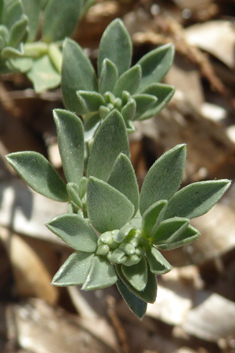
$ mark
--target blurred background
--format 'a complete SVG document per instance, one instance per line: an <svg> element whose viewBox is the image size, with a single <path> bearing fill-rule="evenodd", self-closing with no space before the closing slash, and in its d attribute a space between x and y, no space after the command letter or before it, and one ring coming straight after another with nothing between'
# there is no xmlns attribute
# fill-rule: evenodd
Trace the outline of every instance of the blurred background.
<svg viewBox="0 0 235 353"><path fill-rule="evenodd" d="M61 92L59 88L39 94L35 93L29 80L22 74L9 74L0 76L0 353L116 353L235 353L235 188L233 184L221 201L207 214L192 221L192 225L199 229L202 235L197 241L183 248L163 253L170 263L175 266L171 272L158 278L158 294L156 302L148 306L147 316L141 321L135 318L122 300L115 287L91 292L83 292L77 287L57 288L50 285L52 277L71 252L69 248L45 227L45 223L53 217L66 211L66 205L49 200L35 193L22 182L5 162L4 155L11 152L26 150L36 151L45 155L63 176L58 150L55 127L52 117L52 109L63 107ZM187 143L187 161L183 185L196 181L220 178L235 179L235 0L133 0L101 1L95 2L78 26L73 38L83 47L95 66L99 41L104 30L111 21L118 17L122 18L133 40L133 64L149 51L163 44L174 43L176 52L174 63L164 82L176 86L176 92L172 100L156 118L136 123L136 132L130 136L132 162L136 171L140 186L149 168L162 153L179 143Z"/></svg>

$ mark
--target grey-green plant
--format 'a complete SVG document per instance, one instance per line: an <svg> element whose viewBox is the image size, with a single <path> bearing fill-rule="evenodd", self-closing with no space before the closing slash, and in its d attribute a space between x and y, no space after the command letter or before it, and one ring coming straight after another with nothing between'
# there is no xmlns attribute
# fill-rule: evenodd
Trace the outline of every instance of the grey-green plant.
<svg viewBox="0 0 235 353"><path fill-rule="evenodd" d="M18 0L0 0L0 73L17 72L24 72L33 83L35 91L39 93L50 88L54 88L60 84L61 78L62 53L61 52L63 40L67 37L72 35L79 20L93 2L93 0Z"/></svg>
<svg viewBox="0 0 235 353"><path fill-rule="evenodd" d="M43 155L29 151L12 153L7 156L7 160L31 188L43 195L54 200L67 203L67 213L59 215L47 223L47 227L74 250L55 275L52 282L56 286L82 285L82 290L93 290L107 287L116 284L119 291L129 307L137 317L142 318L146 312L147 304L155 302L157 291L157 276L170 271L171 265L163 256L162 252L180 247L197 239L201 233L190 224L190 219L203 215L218 201L231 184L228 179L196 182L180 189L184 171L186 155L186 144L178 145L163 154L148 171L140 192L130 156L128 133L134 129L133 120L144 119L156 114L166 104L174 89L158 82L167 73L173 58L173 48L169 46L153 50L142 58L139 63L131 68L131 44L129 36L121 20L117 19L110 24L104 33L100 45L98 59L98 79L90 62L80 47L74 41L66 40L63 50L62 88L65 105L70 110L54 109L53 114L57 130L59 147L65 178L65 182ZM136 112L141 104L141 114L136 116ZM107 97L112 101L107 103Z"/></svg>

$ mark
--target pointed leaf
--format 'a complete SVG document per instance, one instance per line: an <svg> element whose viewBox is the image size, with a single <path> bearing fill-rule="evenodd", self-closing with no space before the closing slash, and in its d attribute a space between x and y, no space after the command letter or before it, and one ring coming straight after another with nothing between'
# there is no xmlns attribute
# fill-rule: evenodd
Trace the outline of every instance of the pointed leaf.
<svg viewBox="0 0 235 353"><path fill-rule="evenodd" d="M118 275L122 281L131 292L139 298L146 302L153 303L154 303L156 299L157 289L157 282L155 274L153 274L149 269L148 272L148 281L146 286L144 290L143 291L139 291L134 288L126 278L123 273L122 270L122 265L116 265L116 271Z"/></svg>
<svg viewBox="0 0 235 353"><path fill-rule="evenodd" d="M162 221L156 230L152 237L152 243L156 245L164 243L169 243L175 240L187 227L189 223L189 219L185 218L175 217Z"/></svg>
<svg viewBox="0 0 235 353"><path fill-rule="evenodd" d="M182 144L175 147L162 155L153 165L148 172L143 184L141 191L140 204L140 210L142 215L151 205L160 200L169 200L175 193L178 189L182 180L183 176L186 154L186 146Z"/></svg>
<svg viewBox="0 0 235 353"><path fill-rule="evenodd" d="M95 255L78 251L70 255L68 259L65 262L60 268L53 278L52 284L58 286L63 286L80 285L84 283L88 275L92 260Z"/></svg>
<svg viewBox="0 0 235 353"><path fill-rule="evenodd" d="M47 223L47 227L54 233L69 245L75 249L75 250L79 250L85 252L92 252L96 251L98 238L95 232L90 225L88 221L75 214L64 214L51 220Z"/></svg>
<svg viewBox="0 0 235 353"><path fill-rule="evenodd" d="M65 110L59 109L55 109L53 112L54 120L57 128L58 140L59 148L62 161L63 169L68 183L69 182L73 182L78 184L83 176L84 152L84 138L83 125L80 119L73 113Z"/></svg>
<svg viewBox="0 0 235 353"><path fill-rule="evenodd" d="M120 278L118 278L116 285L121 295L125 301L132 312L140 319L142 319L144 316L146 312L147 308L147 303L144 301L140 299L128 289L126 285L122 282Z"/></svg>
<svg viewBox="0 0 235 353"><path fill-rule="evenodd" d="M95 113L87 119L84 124L84 136L85 142L87 142L93 139L94 136L96 131L101 123L100 113Z"/></svg>
<svg viewBox="0 0 235 353"><path fill-rule="evenodd" d="M43 37L46 42L53 42L65 39L67 37L71 36L74 31L77 24L80 12L83 4L83 0L49 0L44 11L42 30Z"/></svg>
<svg viewBox="0 0 235 353"><path fill-rule="evenodd" d="M104 59L102 64L101 69L99 80L99 92L102 94L109 91L112 92L112 90L117 80L118 76L118 72L115 64L114 64L108 59Z"/></svg>
<svg viewBox="0 0 235 353"><path fill-rule="evenodd" d="M165 212L167 208L168 202L165 200L160 200L155 203L146 210L143 215L142 222L142 232L143 236L147 238L151 238L154 232L163 218Z"/></svg>
<svg viewBox="0 0 235 353"><path fill-rule="evenodd" d="M176 89L172 86L164 84L158 83L154 83L149 86L145 87L141 92L141 94L151 95L156 97L158 99L157 100L154 105L150 107L144 112L142 111L141 115L137 118L134 119L140 120L144 120L152 117L158 114L166 105L170 100L174 94Z"/></svg>
<svg viewBox="0 0 235 353"><path fill-rule="evenodd" d="M131 68L123 73L119 78L114 87L112 93L117 97L121 97L123 91L127 91L128 92L132 95L138 89L141 79L141 69L140 65L136 65Z"/></svg>
<svg viewBox="0 0 235 353"><path fill-rule="evenodd" d="M200 234L200 232L195 228L190 225L188 225L188 226L183 232L179 232L179 234L169 241L165 242L156 246L162 250L171 250L188 244L194 241L199 238Z"/></svg>
<svg viewBox="0 0 235 353"><path fill-rule="evenodd" d="M115 161L119 154L122 153L129 155L129 144L124 121L122 116L117 110L113 110L106 118L100 127L95 136L94 142L88 164L87 172L89 176L94 176L102 180L107 180L110 174Z"/></svg>
<svg viewBox="0 0 235 353"><path fill-rule="evenodd" d="M23 13L23 10L22 5L20 0L14 0L8 1L10 0L5 0L4 3L2 17L2 24L4 25L10 30L13 25L20 19Z"/></svg>
<svg viewBox="0 0 235 353"><path fill-rule="evenodd" d="M163 274L169 272L172 268L172 267L169 263L163 256L154 246L150 246L146 253L147 258L150 269L151 272L154 273L159 274Z"/></svg>
<svg viewBox="0 0 235 353"><path fill-rule="evenodd" d="M123 108L122 107L121 113L125 121L126 122L130 122L128 121L133 120L136 112L136 103L134 99L132 98L130 98L127 103Z"/></svg>
<svg viewBox="0 0 235 353"><path fill-rule="evenodd" d="M83 99L86 106L88 112L94 112L98 111L100 106L105 104L105 101L102 95L96 92L92 91L87 91L79 90L78 92L77 90L77 95L81 97Z"/></svg>
<svg viewBox="0 0 235 353"><path fill-rule="evenodd" d="M148 268L147 263L145 258L142 258L139 263L135 264L137 265L127 266L121 265L122 272L130 284L138 291L143 291L147 284L148 278Z"/></svg>
<svg viewBox="0 0 235 353"><path fill-rule="evenodd" d="M133 96L134 101L135 99L136 105L136 111L135 115L134 120L141 120L140 118L147 112L157 103L158 99L158 98L154 96L149 94L145 94L141 93L142 94L137 94Z"/></svg>
<svg viewBox="0 0 235 353"><path fill-rule="evenodd" d="M134 207L130 201L121 193L117 190L106 183L100 180L90 176L88 183L87 194L87 202L88 216L92 224L96 230L102 233L116 229L119 229L127 223L131 218L134 212Z"/></svg>
<svg viewBox="0 0 235 353"><path fill-rule="evenodd" d="M87 290L91 290L100 289L111 286L112 285L117 281L117 277L113 266L109 261L102 257L95 256L92 260L92 262L91 267L86 280L84 284L83 285L82 289Z"/></svg>
<svg viewBox="0 0 235 353"><path fill-rule="evenodd" d="M39 24L40 6L40 1L38 0L21 0L23 8L23 10L27 17L29 22L28 24L29 30L27 41L30 42L34 41L36 36Z"/></svg>
<svg viewBox="0 0 235 353"><path fill-rule="evenodd" d="M186 217L191 219L202 215L209 211L214 205L222 196L230 186L231 182L225 178L221 180L207 181L197 182L189 185L185 187L178 191L170 201L164 218L169 218L175 216Z"/></svg>
<svg viewBox="0 0 235 353"><path fill-rule="evenodd" d="M83 207L82 202L79 196L79 186L77 184L70 182L71 183L67 183L66 188L67 191L69 196L74 204L78 207L82 209Z"/></svg>
<svg viewBox="0 0 235 353"><path fill-rule="evenodd" d="M139 192L138 185L134 170L131 163L130 159L125 155L121 153L117 158L107 182L116 189L126 196L130 202L134 205L135 209L135 213L137 212L139 204Z"/></svg>
<svg viewBox="0 0 235 353"><path fill-rule="evenodd" d="M64 202L69 201L69 197L66 190L66 186L64 182L59 175L44 156L35 152L28 151L24 152L18 152L9 154L5 157L9 163L18 173L25 181L32 188L39 193L45 196L54 200Z"/></svg>
<svg viewBox="0 0 235 353"><path fill-rule="evenodd" d="M125 71L129 69L131 63L132 51L132 43L129 35L123 23L120 19L116 19L110 23L104 32L101 39L99 47L98 62L98 75L100 76L102 64L104 59L108 59L112 61L116 66L118 70L118 76L122 75Z"/></svg>
<svg viewBox="0 0 235 353"><path fill-rule="evenodd" d="M153 50L145 55L139 60L137 64L141 65L142 71L142 79L139 87L138 92L142 91L142 89L148 86L153 83L161 81L166 74L170 68L172 64L174 55L174 48L172 44L167 44L165 45Z"/></svg>
<svg viewBox="0 0 235 353"><path fill-rule="evenodd" d="M78 100L76 93L78 90L93 91L97 91L97 80L95 72L93 67L90 61L87 56L79 45L74 41L70 39L65 39L63 46L63 52L62 75L62 79L61 86L63 95L63 99L65 107L70 110L78 114L82 114L84 110Z"/></svg>
<svg viewBox="0 0 235 353"><path fill-rule="evenodd" d="M26 33L26 29L28 22L28 20L26 16L24 15L22 15L21 19L14 24L11 29L10 32L8 44L9 46L14 48L18 48L19 45L23 40L27 32Z"/></svg>

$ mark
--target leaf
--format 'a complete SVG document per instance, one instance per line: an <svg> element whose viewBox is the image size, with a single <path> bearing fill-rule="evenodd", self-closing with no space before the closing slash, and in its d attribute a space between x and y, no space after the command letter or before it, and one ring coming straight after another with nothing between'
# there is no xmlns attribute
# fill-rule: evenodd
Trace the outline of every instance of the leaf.
<svg viewBox="0 0 235 353"><path fill-rule="evenodd" d="M122 152L117 158L115 162L110 175L108 179L107 183L119 191L126 196L129 201L134 205L135 209L135 213L137 212L139 204L139 196L138 185L134 170L131 163L130 159L125 155Z"/></svg>
<svg viewBox="0 0 235 353"><path fill-rule="evenodd" d="M85 252L95 252L97 245L98 238L95 232L90 225L88 221L75 214L64 214L51 220L47 224L48 228L65 242L73 248L80 251Z"/></svg>
<svg viewBox="0 0 235 353"><path fill-rule="evenodd" d="M96 230L102 233L116 229L119 229L127 223L131 218L134 212L134 207L130 201L124 195L114 188L108 184L100 180L90 176L88 183L87 192L87 204L88 216L92 224Z"/></svg>
<svg viewBox="0 0 235 353"><path fill-rule="evenodd" d="M165 200L160 200L155 203L146 210L143 215L142 220L142 228L141 226L142 235L147 238L151 238L152 234L161 221L167 208L168 202Z"/></svg>
<svg viewBox="0 0 235 353"><path fill-rule="evenodd" d="M74 31L77 24L80 12L83 4L83 0L50 0L47 4L44 12L42 28L42 32L45 42L53 42L65 39L65 37L71 36Z"/></svg>
<svg viewBox="0 0 235 353"><path fill-rule="evenodd" d="M200 236L200 232L195 228L190 225L188 225L188 227L182 232L178 232L180 233L176 236L173 237L175 238L171 240L161 244L158 244L157 247L162 250L170 250L183 246L196 240Z"/></svg>
<svg viewBox="0 0 235 353"><path fill-rule="evenodd" d="M108 59L114 64L116 65L118 72L118 76L122 75L125 71L129 69L131 63L132 51L132 43L129 35L123 23L120 19L116 19L110 23L104 32L101 39L99 46L98 63L98 75L100 76L103 60Z"/></svg>
<svg viewBox="0 0 235 353"><path fill-rule="evenodd" d="M164 84L158 83L154 83L149 86L145 87L141 92L141 94L145 95L152 95L156 97L157 101L151 106L140 114L138 118L134 119L140 120L144 120L152 117L158 114L166 105L170 100L174 94L176 89L172 86Z"/></svg>
<svg viewBox="0 0 235 353"><path fill-rule="evenodd" d="M87 56L79 45L74 41L70 39L65 39L63 46L63 52L62 75L62 79L61 86L63 95L63 99L65 107L70 110L78 114L83 114L84 110L78 100L76 93L78 90L91 91L97 91L97 80L95 72L93 67L90 61Z"/></svg>
<svg viewBox="0 0 235 353"><path fill-rule="evenodd" d="M172 64L174 55L174 48L172 44L167 44L151 51L142 57L137 63L137 64L141 65L142 71L142 79L139 87L138 92L140 92L146 87L153 83L161 81L166 74L170 68Z"/></svg>
<svg viewBox="0 0 235 353"><path fill-rule="evenodd" d="M69 196L74 204L78 207L82 209L83 207L82 201L81 200L79 196L79 186L77 184L70 182L68 184L67 182L66 189L67 191Z"/></svg>
<svg viewBox="0 0 235 353"><path fill-rule="evenodd" d="M154 303L156 299L157 289L157 282L155 274L153 274L149 269L148 272L148 281L146 286L144 290L143 291L139 291L134 288L129 282L124 275L121 269L123 265L116 265L116 271L121 280L132 293L145 302Z"/></svg>
<svg viewBox="0 0 235 353"><path fill-rule="evenodd" d="M44 54L44 56L40 58L35 60L29 72L28 70L27 77L33 82L35 93L40 93L46 90L57 87L59 84L61 79L60 75L54 67L51 62L48 56Z"/></svg>
<svg viewBox="0 0 235 353"><path fill-rule="evenodd" d="M90 112L94 112L98 111L100 106L105 104L105 101L102 95L96 92L92 91L86 91L81 90L77 91L77 96L82 98L87 108L87 111Z"/></svg>
<svg viewBox="0 0 235 353"><path fill-rule="evenodd" d="M143 257L140 261L140 262L134 265L130 266L121 265L121 269L123 274L131 285L138 291L143 291L147 284L148 278L148 268L147 263L145 258Z"/></svg>
<svg viewBox="0 0 235 353"><path fill-rule="evenodd" d="M88 176L94 176L102 180L106 181L110 175L111 171L116 159L120 153L125 153L128 157L129 153L129 144L124 121L122 116L117 110L113 110L106 118L102 124L99 128L95 136L94 142L88 164L87 170Z"/></svg>
<svg viewBox="0 0 235 353"><path fill-rule="evenodd" d="M134 99L132 98L130 98L125 106L122 108L121 113L126 123L127 122L130 120L133 120L135 115L136 109L136 103Z"/></svg>
<svg viewBox="0 0 235 353"><path fill-rule="evenodd" d="M84 123L84 136L85 142L87 142L93 139L94 136L96 131L101 123L101 119L99 113L95 113L87 119Z"/></svg>
<svg viewBox="0 0 235 353"><path fill-rule="evenodd" d="M135 100L136 104L136 114L135 112L134 120L142 120L141 117L147 112L148 112L151 107L155 105L158 99L158 98L152 95L148 94L137 94L132 97Z"/></svg>
<svg viewBox="0 0 235 353"><path fill-rule="evenodd" d="M118 289L123 298L132 312L140 319L142 319L144 316L146 312L147 308L147 303L144 301L140 299L130 291L129 290L126 285L122 282L120 278L119 277L116 283Z"/></svg>
<svg viewBox="0 0 235 353"><path fill-rule="evenodd" d="M162 221L152 236L152 243L156 245L163 243L169 243L179 236L187 227L189 223L189 219L187 218L175 217Z"/></svg>
<svg viewBox="0 0 235 353"><path fill-rule="evenodd" d="M12 67L11 68L11 71L17 71L24 72L24 73L30 70L33 64L33 60L30 58L26 58L22 57L24 58L19 58L9 59L8 62L8 66Z"/></svg>
<svg viewBox="0 0 235 353"><path fill-rule="evenodd" d="M88 275L92 260L94 255L93 254L77 251L70 255L68 259L65 262L60 268L53 278L52 283L54 285L59 286L63 286L80 285L84 283Z"/></svg>
<svg viewBox="0 0 235 353"><path fill-rule="evenodd" d="M154 246L150 246L147 250L146 254L148 262L150 269L151 272L157 274L163 274L169 272L172 268L172 267L169 263L163 256Z"/></svg>
<svg viewBox="0 0 235 353"><path fill-rule="evenodd" d="M58 137L58 141L60 153L62 161L63 169L68 183L69 182L73 182L78 185L80 181L83 176L84 152L84 138L83 125L80 119L73 113L65 110L59 109L55 109L53 112L54 120L56 125Z"/></svg>
<svg viewBox="0 0 235 353"><path fill-rule="evenodd" d="M26 29L28 22L28 20L26 16L24 15L22 15L21 19L14 24L11 28L9 36L8 45L9 46L14 48L18 48L19 45L23 40L24 39L26 32L27 34Z"/></svg>
<svg viewBox="0 0 235 353"><path fill-rule="evenodd" d="M172 149L162 155L153 165L148 172L143 184L141 191L140 202L140 211L142 215L151 205L160 200L169 200L175 193L178 189L182 180L183 176L186 154L186 146L183 144L176 146Z"/></svg>
<svg viewBox="0 0 235 353"><path fill-rule="evenodd" d="M230 181L226 179L221 180L207 181L197 182L189 185L183 188L175 194L168 204L168 208L164 217L166 219L175 216L191 218L194 218L202 215L209 211L228 189L231 183Z"/></svg>
<svg viewBox="0 0 235 353"><path fill-rule="evenodd" d="M20 19L23 13L23 10L22 5L20 0L5 0L4 2L2 18L2 24L4 25L10 30L13 25Z"/></svg>
<svg viewBox="0 0 235 353"><path fill-rule="evenodd" d="M8 154L6 158L9 163L25 181L32 188L39 193L47 197L57 201L65 202L69 200L69 198L66 190L66 186L64 182L59 175L44 156L36 152L25 151L27 152L19 152Z"/></svg>
<svg viewBox="0 0 235 353"><path fill-rule="evenodd" d="M123 73L119 78L114 87L112 91L113 93L116 97L120 97L122 96L122 92L125 91L129 92L131 94L136 93L134 92L138 89L141 79L141 69L140 65L136 65L131 68Z"/></svg>
<svg viewBox="0 0 235 353"><path fill-rule="evenodd" d="M33 42L35 39L38 29L39 24L40 6L40 1L38 0L21 0L23 8L23 11L26 15L28 19L29 23L28 22L29 31L27 41L29 42Z"/></svg>
<svg viewBox="0 0 235 353"><path fill-rule="evenodd" d="M113 62L108 59L107 58L103 60L101 67L100 75L99 80L99 92L102 94L109 91L112 92L112 90L116 82L118 77L118 73L116 65L112 63Z"/></svg>
<svg viewBox="0 0 235 353"><path fill-rule="evenodd" d="M91 290L100 289L108 287L112 285L117 281L117 277L113 266L109 261L104 258L96 256L92 259L92 262L91 267L86 280L82 288L84 290Z"/></svg>

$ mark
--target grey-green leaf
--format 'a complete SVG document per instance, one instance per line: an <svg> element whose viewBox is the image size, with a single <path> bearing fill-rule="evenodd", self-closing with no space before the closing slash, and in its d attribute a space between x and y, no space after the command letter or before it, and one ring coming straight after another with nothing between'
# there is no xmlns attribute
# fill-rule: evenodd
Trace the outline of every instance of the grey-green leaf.
<svg viewBox="0 0 235 353"><path fill-rule="evenodd" d="M118 70L118 76L122 75L125 71L129 69L131 63L132 51L132 43L129 35L123 23L120 19L116 19L110 23L104 32L101 39L99 47L98 62L98 75L100 76L103 60L108 59L112 61L116 66Z"/></svg>
<svg viewBox="0 0 235 353"><path fill-rule="evenodd" d="M139 205L139 196L138 185L134 170L131 163L130 159L125 155L122 152L117 158L107 182L108 184L112 186L126 196L130 202L134 205L135 209L135 213L137 212Z"/></svg>
<svg viewBox="0 0 235 353"><path fill-rule="evenodd" d="M119 229L123 226L130 220L133 215L134 211L134 207L130 201L124 195L114 188L101 180L97 179L93 177L90 177L88 182L87 193L87 204L88 216L92 224L96 230L102 233L116 229Z"/></svg>
<svg viewBox="0 0 235 353"><path fill-rule="evenodd" d="M147 308L147 303L144 301L140 299L134 294L131 292L120 278L119 277L116 284L120 293L130 309L139 319L142 319L146 312Z"/></svg>
<svg viewBox="0 0 235 353"><path fill-rule="evenodd" d="M127 266L121 265L122 272L130 284L138 291L143 291L147 284L148 278L148 268L147 263L145 258L143 257L140 261L140 262L136 264L131 266Z"/></svg>
<svg viewBox="0 0 235 353"><path fill-rule="evenodd" d="M50 0L47 4L44 12L42 30L43 37L46 42L53 42L65 39L65 37L69 37L74 31L77 24L80 12L83 4L83 0Z"/></svg>
<svg viewBox="0 0 235 353"><path fill-rule="evenodd" d="M21 0L23 8L24 13L27 15L29 23L28 24L29 28L29 32L28 36L27 41L30 42L34 41L36 36L39 24L40 6L40 1L38 0Z"/></svg>
<svg viewBox="0 0 235 353"><path fill-rule="evenodd" d="M136 101L132 98L130 98L126 104L124 106L121 111L121 113L126 123L130 121L131 120L133 120L136 112Z"/></svg>
<svg viewBox="0 0 235 353"><path fill-rule="evenodd" d="M39 193L47 197L57 201L65 202L69 200L69 197L66 190L66 186L64 182L59 175L44 156L36 152L25 151L27 152L18 152L9 154L5 157L9 163L18 173L25 181L32 188Z"/></svg>
<svg viewBox="0 0 235 353"><path fill-rule="evenodd" d="M79 98L79 95L83 100L86 106L88 112L94 112L98 111L100 106L105 104L105 101L102 95L97 92L93 91L86 91L80 90L76 92Z"/></svg>
<svg viewBox="0 0 235 353"><path fill-rule="evenodd" d="M4 3L2 18L2 24L6 26L9 29L20 19L23 13L23 10L22 5L20 0L5 0Z"/></svg>
<svg viewBox="0 0 235 353"><path fill-rule="evenodd" d="M142 220L142 232L143 236L147 238L151 238L153 234L154 231L161 221L167 208L168 202L165 200L160 200L155 203L146 210L143 215Z"/></svg>
<svg viewBox="0 0 235 353"><path fill-rule="evenodd" d="M129 144L124 121L122 116L117 110L113 110L106 118L100 127L95 136L94 142L88 164L87 172L89 176L94 176L102 180L107 180L110 174L115 161L119 154L122 153L129 155Z"/></svg>
<svg viewBox="0 0 235 353"><path fill-rule="evenodd" d="M104 59L101 68L101 70L99 78L99 91L102 95L103 94L106 92L112 92L112 90L117 80L118 76L118 72L115 64L111 62L108 58Z"/></svg>
<svg viewBox="0 0 235 353"><path fill-rule="evenodd" d="M84 252L93 252L96 250L98 237L93 229L90 225L88 221L75 214L64 214L51 220L47 223L47 227L54 233L69 245L76 250Z"/></svg>
<svg viewBox="0 0 235 353"><path fill-rule="evenodd" d="M158 99L158 98L150 94L146 94L140 93L142 94L137 94L133 96L134 101L135 99L136 105L136 112L134 118L134 120L141 120L142 116L146 114L149 110L150 109L157 103Z"/></svg>
<svg viewBox="0 0 235 353"><path fill-rule="evenodd" d="M200 236L200 232L195 228L190 225L188 225L188 226L184 231L179 233L178 236L171 240L161 244L157 245L158 248L162 250L170 250L183 246L192 242L196 240Z"/></svg>
<svg viewBox="0 0 235 353"><path fill-rule="evenodd" d="M148 86L153 83L161 81L166 74L170 68L172 64L174 55L174 46L171 44L167 44L165 45L153 50L145 55L139 60L137 64L141 65L142 71L142 79L139 87L138 92L141 92L143 88Z"/></svg>
<svg viewBox="0 0 235 353"><path fill-rule="evenodd" d="M172 268L172 267L169 263L164 257L154 246L150 246L147 250L146 254L148 262L150 269L151 272L157 274L163 274L169 272Z"/></svg>
<svg viewBox="0 0 235 353"><path fill-rule="evenodd" d="M123 73L119 78L114 87L112 91L113 93L116 97L120 97L122 96L122 92L125 91L129 92L132 96L138 88L141 80L141 67L140 65L136 65L131 68Z"/></svg>
<svg viewBox="0 0 235 353"><path fill-rule="evenodd" d="M65 262L60 268L53 278L52 283L57 286L63 286L80 285L84 283L86 279L89 272L92 260L95 255L78 251L70 255L68 259Z"/></svg>
<svg viewBox="0 0 235 353"><path fill-rule="evenodd" d="M61 85L63 96L63 100L66 108L78 114L83 114L84 112L83 108L79 102L76 93L78 90L93 91L97 91L97 80L95 72L93 67L90 61L87 56L79 45L74 41L70 39L65 39L63 46L63 52L62 75L62 80Z"/></svg>
<svg viewBox="0 0 235 353"><path fill-rule="evenodd" d="M95 256L92 260L92 262L91 267L86 280L84 284L83 285L82 289L87 290L91 290L100 289L111 286L112 285L117 281L117 277L113 266L109 261L102 257Z"/></svg>
<svg viewBox="0 0 235 353"><path fill-rule="evenodd" d="M70 182L66 184L66 189L73 203L78 207L82 209L83 207L82 201L81 200L79 196L79 188L78 184L72 183L74 182Z"/></svg>
<svg viewBox="0 0 235 353"><path fill-rule="evenodd" d="M56 124L58 137L58 141L63 168L67 181L68 182L73 182L78 184L83 176L84 152L84 138L83 125L80 119L73 113L66 110L57 109L53 111L54 120Z"/></svg>
<svg viewBox="0 0 235 353"><path fill-rule="evenodd" d="M155 232L152 236L152 243L156 245L164 243L169 243L175 240L187 227L189 223L189 219L188 218L176 217L172 217L174 218L167 219L161 222Z"/></svg>
<svg viewBox="0 0 235 353"><path fill-rule="evenodd" d="M27 16L23 15L22 15L20 20L15 23L12 27L10 31L9 39L8 44L9 46L14 48L18 48L19 45L23 40L27 32L26 33L26 29L28 22Z"/></svg>
<svg viewBox="0 0 235 353"><path fill-rule="evenodd" d="M231 183L228 179L223 179L221 180L207 181L197 182L189 185L185 187L178 191L170 201L164 218L169 218L175 216L191 218L194 218L202 215L209 211L228 189Z"/></svg>
<svg viewBox="0 0 235 353"><path fill-rule="evenodd" d="M151 205L160 200L169 200L175 193L178 189L182 180L183 176L186 154L186 146L183 144L176 146L172 149L162 155L153 165L148 172L143 184L141 191L140 204L140 210L142 215Z"/></svg>

